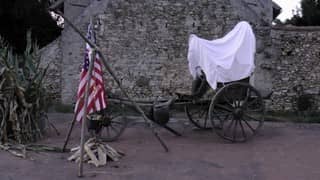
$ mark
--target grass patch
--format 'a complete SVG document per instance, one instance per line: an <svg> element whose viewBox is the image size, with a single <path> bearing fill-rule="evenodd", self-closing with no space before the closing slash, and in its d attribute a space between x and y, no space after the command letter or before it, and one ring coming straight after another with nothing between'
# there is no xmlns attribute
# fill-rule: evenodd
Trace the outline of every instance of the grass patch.
<svg viewBox="0 0 320 180"><path fill-rule="evenodd" d="M306 123L320 123L320 112L290 112L279 111L275 112L267 112L265 118L266 121L270 121L287 122Z"/></svg>

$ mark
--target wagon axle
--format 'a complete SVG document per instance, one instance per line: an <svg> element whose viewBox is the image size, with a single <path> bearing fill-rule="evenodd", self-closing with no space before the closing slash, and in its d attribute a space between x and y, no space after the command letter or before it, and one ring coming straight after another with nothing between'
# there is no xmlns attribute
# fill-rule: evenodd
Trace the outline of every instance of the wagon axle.
<svg viewBox="0 0 320 180"><path fill-rule="evenodd" d="M234 109L233 114L234 118L237 119L241 119L243 117L244 113L243 109L241 107L239 108Z"/></svg>

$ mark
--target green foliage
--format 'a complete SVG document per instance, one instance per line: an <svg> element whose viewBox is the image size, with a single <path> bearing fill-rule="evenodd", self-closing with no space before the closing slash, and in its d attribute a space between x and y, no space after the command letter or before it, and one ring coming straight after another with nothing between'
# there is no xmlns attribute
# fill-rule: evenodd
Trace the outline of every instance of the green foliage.
<svg viewBox="0 0 320 180"><path fill-rule="evenodd" d="M305 22L305 24L311 26L316 25L320 25L320 2L317 0L302 0L301 6L302 10L302 18Z"/></svg>
<svg viewBox="0 0 320 180"><path fill-rule="evenodd" d="M52 18L47 9L48 6L52 4L55 0L0 0L0 23L1 21L0 36L3 38L9 43L11 48L17 53L22 54L26 48L26 34L28 30L32 30L32 39L37 40L37 44L41 47L45 46L57 38L61 33L61 28L57 24L56 20Z"/></svg>
<svg viewBox="0 0 320 180"><path fill-rule="evenodd" d="M267 112L266 115L265 120L267 121L286 122L306 123L320 123L320 112L315 111L301 112L283 111L274 111L270 112Z"/></svg>
<svg viewBox="0 0 320 180"><path fill-rule="evenodd" d="M46 103L46 92L42 82L48 67L44 68L40 68L40 59L37 46L31 42L31 33L27 32L27 45L23 55L16 55L9 46L0 39L0 141L6 142L10 139L22 143L34 141L41 137L44 122Z"/></svg>
<svg viewBox="0 0 320 180"><path fill-rule="evenodd" d="M301 3L301 9L299 9L293 17L285 22L285 24L290 24L298 26L319 26L320 24L320 1L318 0L302 0Z"/></svg>

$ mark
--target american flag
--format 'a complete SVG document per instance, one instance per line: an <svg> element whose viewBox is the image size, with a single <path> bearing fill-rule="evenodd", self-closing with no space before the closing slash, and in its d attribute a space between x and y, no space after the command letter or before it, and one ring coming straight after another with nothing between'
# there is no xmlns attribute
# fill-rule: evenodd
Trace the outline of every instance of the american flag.
<svg viewBox="0 0 320 180"><path fill-rule="evenodd" d="M103 81L103 75L101 62L98 54L96 54L94 66L90 82L90 86L88 94L88 103L87 110L88 114L99 111L105 108L106 108L105 93ZM89 67L89 64L91 60L92 49L89 44L86 44L86 46L84 62L81 72L80 77L80 83L78 89L77 96L77 100L75 108L75 117L77 121L81 121L84 113L85 89L87 82L87 76L89 75L88 71ZM93 42L95 42L94 32L93 32L92 28L92 24L90 23L88 27L87 36L87 38Z"/></svg>

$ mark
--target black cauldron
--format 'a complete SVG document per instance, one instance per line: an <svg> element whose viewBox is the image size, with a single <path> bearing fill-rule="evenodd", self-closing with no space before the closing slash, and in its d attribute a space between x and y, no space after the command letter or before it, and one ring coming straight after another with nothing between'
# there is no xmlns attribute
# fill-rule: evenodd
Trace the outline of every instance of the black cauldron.
<svg viewBox="0 0 320 180"><path fill-rule="evenodd" d="M97 134L101 131L102 127L102 115L96 114L90 114L92 115L88 115L87 126L89 132L95 132Z"/></svg>
<svg viewBox="0 0 320 180"><path fill-rule="evenodd" d="M161 125L163 125L167 124L170 119L170 114L169 116L170 108L171 105L174 101L174 99L170 99L170 100L164 103L156 104L154 104L151 108L149 112L149 118L155 122Z"/></svg>

